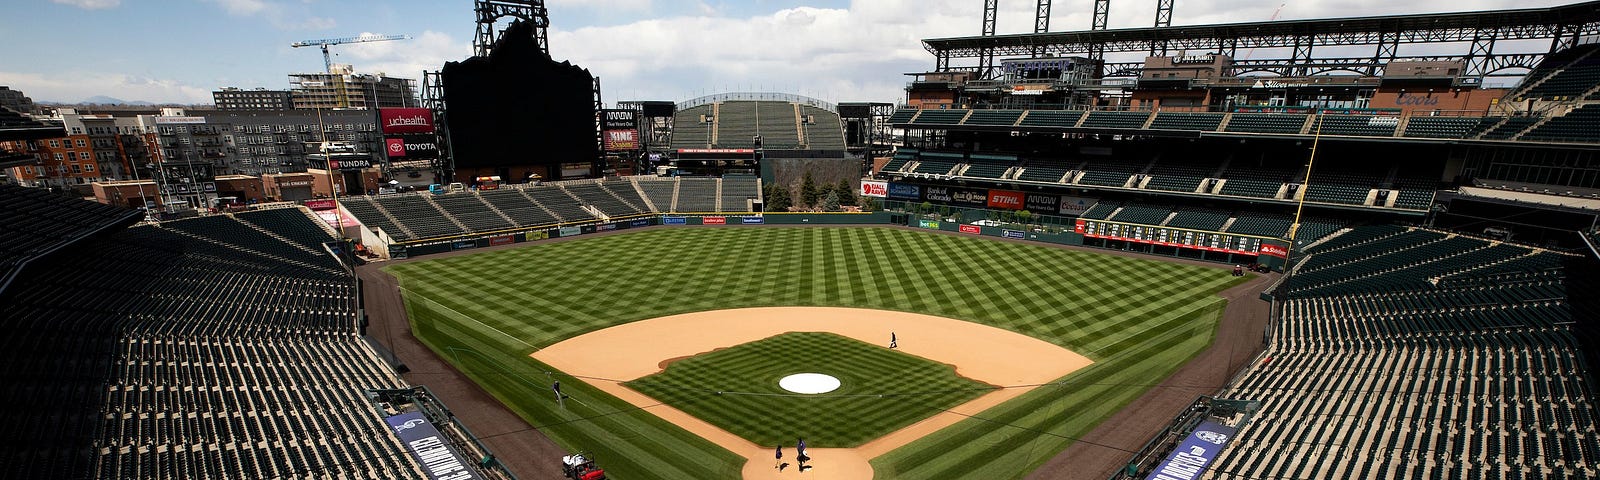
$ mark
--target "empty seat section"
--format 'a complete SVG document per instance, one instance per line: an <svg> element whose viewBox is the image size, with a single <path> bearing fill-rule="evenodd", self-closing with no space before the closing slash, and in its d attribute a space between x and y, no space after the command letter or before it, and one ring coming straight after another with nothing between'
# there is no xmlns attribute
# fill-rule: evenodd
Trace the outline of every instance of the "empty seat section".
<svg viewBox="0 0 1600 480"><path fill-rule="evenodd" d="M1321 135L1377 136L1389 137L1393 135L1399 123L1399 118L1394 116L1348 115L1321 115L1320 127ZM1316 120L1313 120L1312 133L1316 133L1319 126Z"/></svg>
<svg viewBox="0 0 1600 480"><path fill-rule="evenodd" d="M1080 126L1084 128L1129 129L1140 129L1149 118L1152 112L1095 111L1091 111Z"/></svg>
<svg viewBox="0 0 1600 480"><path fill-rule="evenodd" d="M1480 128L1480 124L1487 119L1483 117L1449 117L1427 116L1413 116L1408 121L1404 133L1405 137L1426 138L1455 139L1468 138L1473 135L1474 130Z"/></svg>
<svg viewBox="0 0 1600 480"><path fill-rule="evenodd" d="M1000 179L1017 161L1016 156L1006 155L995 155L973 154L967 159L968 165L962 176L978 178Z"/></svg>
<svg viewBox="0 0 1600 480"><path fill-rule="evenodd" d="M722 180L721 207L720 211L729 212L747 212L752 211L747 200L760 199L759 177L750 176L731 176L724 176Z"/></svg>
<svg viewBox="0 0 1600 480"><path fill-rule="evenodd" d="M934 175L948 175L959 164L964 162L964 155L959 153L935 152L922 152L919 163L912 172L916 173Z"/></svg>
<svg viewBox="0 0 1600 480"><path fill-rule="evenodd" d="M1600 106L1592 105L1587 105L1571 111L1564 115L1549 120L1521 137L1522 140L1556 142L1574 142L1591 143L1600 142Z"/></svg>
<svg viewBox="0 0 1600 480"><path fill-rule="evenodd" d="M1122 207L1122 202L1115 202L1101 201L1088 208L1080 217L1084 219L1095 219L1104 220L1111 216L1117 209Z"/></svg>
<svg viewBox="0 0 1600 480"><path fill-rule="evenodd" d="M694 149L709 148L712 142L711 135L711 125L710 121L702 122L702 119L710 119L713 115L712 105L701 105L686 109L678 110L674 116L673 131L671 147L675 149L686 148Z"/></svg>
<svg viewBox="0 0 1600 480"><path fill-rule="evenodd" d="M686 177L679 177L678 203L675 211L689 213L716 212L717 190L716 179L710 178Z"/></svg>
<svg viewBox="0 0 1600 480"><path fill-rule="evenodd" d="M1039 159L1032 159L1027 161L1022 172L1017 176L1018 180L1052 183L1058 183L1062 182L1067 173L1072 169L1072 165L1058 161Z"/></svg>
<svg viewBox="0 0 1600 480"><path fill-rule="evenodd" d="M914 125L942 125L946 126L953 125L959 125L968 112L968 110L929 110L925 109L912 123Z"/></svg>
<svg viewBox="0 0 1600 480"><path fill-rule="evenodd" d="M913 109L901 108L892 113L888 121L892 125L900 125L909 123L919 110Z"/></svg>
<svg viewBox="0 0 1600 480"><path fill-rule="evenodd" d="M1177 228L1211 231L1220 231L1227 221L1232 217L1228 211L1194 207L1180 207L1172 218L1166 222L1166 226Z"/></svg>
<svg viewBox="0 0 1600 480"><path fill-rule="evenodd" d="M1299 114L1268 114L1246 113L1233 113L1225 129L1226 132L1274 134L1299 134L1302 130L1307 119L1307 115Z"/></svg>
<svg viewBox="0 0 1600 480"><path fill-rule="evenodd" d="M357 196L355 197L345 197L340 200L341 205L366 226L379 228L392 238L399 240L407 240L411 238L407 233L376 208L370 197Z"/></svg>
<svg viewBox="0 0 1600 480"><path fill-rule="evenodd" d="M1120 222L1150 225L1160 225L1174 210L1170 207L1127 204L1108 220Z"/></svg>
<svg viewBox="0 0 1600 480"><path fill-rule="evenodd" d="M556 215L561 221L568 223L595 220L594 216L583 209L580 202L558 186L541 186L521 190L524 194L528 195L532 200Z"/></svg>
<svg viewBox="0 0 1600 480"><path fill-rule="evenodd" d="M645 209L631 202L626 202L598 184L579 184L564 186L569 193L579 198L581 203L593 206L608 216L622 216L643 213Z"/></svg>
<svg viewBox="0 0 1600 480"><path fill-rule="evenodd" d="M1098 159L1089 161L1083 168L1085 173L1079 178L1077 183L1087 185L1118 187L1122 187L1127 185L1132 174L1142 170L1149 160L1119 159Z"/></svg>
<svg viewBox="0 0 1600 480"><path fill-rule="evenodd" d="M418 239L423 239L457 235L465 233L461 228L444 216L443 212L432 204L421 194L407 194L371 197L398 221L413 232Z"/></svg>
<svg viewBox="0 0 1600 480"><path fill-rule="evenodd" d="M1074 127L1080 119L1084 116L1085 112L1081 111L1037 110L1030 110L1018 125L1028 127L1056 127L1061 128Z"/></svg>
<svg viewBox="0 0 1600 480"><path fill-rule="evenodd" d="M1293 222L1292 218L1286 215L1260 213L1238 212L1234 221L1226 230L1227 232L1248 235L1277 238L1281 238L1286 235Z"/></svg>
<svg viewBox="0 0 1600 480"><path fill-rule="evenodd" d="M966 125L989 126L1012 126L1021 116L1024 110L973 110L971 114L964 123Z"/></svg>
<svg viewBox="0 0 1600 480"><path fill-rule="evenodd" d="M915 150L907 149L902 148L896 151L892 158L885 165L880 171L890 173L900 172L906 164L917 159L919 153Z"/></svg>
<svg viewBox="0 0 1600 480"><path fill-rule="evenodd" d="M235 218L279 235L307 248L320 249L324 243L334 240L329 231L318 224L321 220L305 221L308 211L298 208L277 208L275 209L259 210L234 214Z"/></svg>
<svg viewBox="0 0 1600 480"><path fill-rule="evenodd" d="M517 190L501 189L480 192L479 196L486 202L493 205L499 210L514 221L519 227L528 227L557 224L560 220L538 205L532 202Z"/></svg>
<svg viewBox="0 0 1600 480"><path fill-rule="evenodd" d="M489 205L483 202L476 193L465 192L437 196L433 197L434 202L442 209L458 220L474 233L489 232L514 228L514 224L508 221L498 213L490 209Z"/></svg>
<svg viewBox="0 0 1600 480"><path fill-rule="evenodd" d="M658 213L672 212L673 195L676 188L676 182L671 179L665 179L647 180L641 179L637 181L639 187L655 206Z"/></svg>
<svg viewBox="0 0 1600 480"><path fill-rule="evenodd" d="M1481 138L1488 140L1507 140L1511 138L1541 120L1541 117L1512 117L1504 120L1504 122L1482 133Z"/></svg>
<svg viewBox="0 0 1600 480"><path fill-rule="evenodd" d="M1175 130L1216 131L1224 117L1222 113L1195 113L1173 112L1158 112L1149 129Z"/></svg>

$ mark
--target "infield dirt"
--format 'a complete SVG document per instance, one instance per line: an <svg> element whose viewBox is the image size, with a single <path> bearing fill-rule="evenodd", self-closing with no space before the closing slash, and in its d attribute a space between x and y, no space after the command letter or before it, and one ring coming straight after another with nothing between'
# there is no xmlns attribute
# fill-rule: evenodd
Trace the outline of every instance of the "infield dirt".
<svg viewBox="0 0 1600 480"><path fill-rule="evenodd" d="M960 376L993 385L1034 385L1051 382L1092 363L1088 358L1056 345L1004 329L948 318L902 312L830 307L768 307L701 312L656 318L612 327L574 337L533 353L532 357L574 376L609 379L583 381L641 408L660 403L619 383L659 373L671 361L791 332L828 332L887 347L891 331L896 335L900 352L951 365ZM868 479L874 475L869 460L1027 392L1028 388L1000 388L945 412L934 415L852 449L808 449L817 478ZM792 467L781 474L774 468L772 446L760 446L670 406L653 406L645 410L749 459L743 469L744 479L777 479L799 474Z"/></svg>

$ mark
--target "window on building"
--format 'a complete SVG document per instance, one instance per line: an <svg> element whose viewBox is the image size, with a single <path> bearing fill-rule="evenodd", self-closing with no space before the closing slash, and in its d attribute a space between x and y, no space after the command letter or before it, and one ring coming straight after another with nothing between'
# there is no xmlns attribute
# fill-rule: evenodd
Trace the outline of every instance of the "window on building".
<svg viewBox="0 0 1600 480"><path fill-rule="evenodd" d="M74 164L72 165L71 166L71 172L75 174L82 173L79 165L75 164Z"/></svg>
<svg viewBox="0 0 1600 480"><path fill-rule="evenodd" d="M83 168L85 172L94 172L95 170L95 165L93 164L84 164Z"/></svg>
<svg viewBox="0 0 1600 480"><path fill-rule="evenodd" d="M50 148L60 148L61 144L59 140L55 140L53 139L48 141Z"/></svg>
<svg viewBox="0 0 1600 480"><path fill-rule="evenodd" d="M86 161L90 160L91 156L90 156L89 152L79 152L78 155L79 160Z"/></svg>
<svg viewBox="0 0 1600 480"><path fill-rule="evenodd" d="M61 153L55 153L54 152L53 157L55 161L59 162L63 161L63 154Z"/></svg>

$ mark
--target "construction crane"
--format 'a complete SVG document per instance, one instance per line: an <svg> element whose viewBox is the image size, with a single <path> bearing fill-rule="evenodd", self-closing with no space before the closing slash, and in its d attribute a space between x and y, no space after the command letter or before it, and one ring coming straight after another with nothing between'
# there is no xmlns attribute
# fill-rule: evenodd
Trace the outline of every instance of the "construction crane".
<svg viewBox="0 0 1600 480"><path fill-rule="evenodd" d="M301 41L290 44L293 48L316 46L320 47L325 63L325 71L332 73L331 57L329 51L329 46L334 45L401 40L406 40L412 38L406 35L364 35L366 36Z"/></svg>

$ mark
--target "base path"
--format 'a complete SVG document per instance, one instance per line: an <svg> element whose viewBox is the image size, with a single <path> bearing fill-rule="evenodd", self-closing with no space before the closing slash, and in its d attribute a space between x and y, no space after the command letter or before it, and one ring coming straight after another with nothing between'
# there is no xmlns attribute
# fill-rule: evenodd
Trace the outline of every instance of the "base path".
<svg viewBox="0 0 1600 480"><path fill-rule="evenodd" d="M536 352L531 356L567 374L627 381L661 372L668 362L791 332L828 332L887 347L893 331L901 352L954 366L959 376L998 386L1050 383L1092 363L1088 358L1056 345L1007 330L971 322L919 314L863 309L820 307L770 307L702 312L651 319L612 327L575 337ZM873 474L869 460L982 411L1028 392L1028 388L998 389L946 411L934 415L852 449L807 449L816 468L810 472L831 479L870 479ZM745 479L787 479L797 474L793 465L781 475L774 469L772 446L759 446L675 408L660 406L645 410L749 459L742 472ZM643 408L658 402L617 382L584 380L591 385Z"/></svg>

